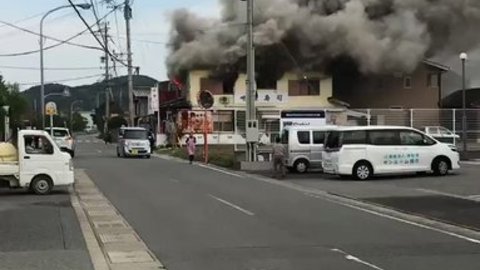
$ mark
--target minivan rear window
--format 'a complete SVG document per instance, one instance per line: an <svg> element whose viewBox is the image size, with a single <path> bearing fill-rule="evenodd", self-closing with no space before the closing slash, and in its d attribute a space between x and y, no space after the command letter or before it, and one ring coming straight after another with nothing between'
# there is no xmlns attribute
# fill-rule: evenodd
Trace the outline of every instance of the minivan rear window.
<svg viewBox="0 0 480 270"><path fill-rule="evenodd" d="M337 131L331 131L327 133L325 141L325 148L330 149L336 149L341 147L340 140L340 135L341 133Z"/></svg>
<svg viewBox="0 0 480 270"><path fill-rule="evenodd" d="M146 140L148 139L148 135L146 130L125 130L124 133L123 138L125 139L142 140Z"/></svg>

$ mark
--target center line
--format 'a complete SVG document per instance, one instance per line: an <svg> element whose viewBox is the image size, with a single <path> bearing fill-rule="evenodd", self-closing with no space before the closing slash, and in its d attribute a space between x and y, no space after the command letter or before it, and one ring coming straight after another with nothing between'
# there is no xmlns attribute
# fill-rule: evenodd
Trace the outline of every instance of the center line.
<svg viewBox="0 0 480 270"><path fill-rule="evenodd" d="M354 256L342 250L338 249L331 249L331 251L339 253L345 256L345 259L359 263L367 266L373 269L378 270L385 270L375 265L360 259L360 258Z"/></svg>
<svg viewBox="0 0 480 270"><path fill-rule="evenodd" d="M245 214L250 216L254 216L255 215L254 213L244 209L234 204L222 199L210 194L209 195L210 197L218 201L235 209Z"/></svg>
<svg viewBox="0 0 480 270"><path fill-rule="evenodd" d="M198 164L198 166L218 172L232 176L233 176L241 178L245 178L244 176L237 174L224 170L213 167L206 165L202 164Z"/></svg>

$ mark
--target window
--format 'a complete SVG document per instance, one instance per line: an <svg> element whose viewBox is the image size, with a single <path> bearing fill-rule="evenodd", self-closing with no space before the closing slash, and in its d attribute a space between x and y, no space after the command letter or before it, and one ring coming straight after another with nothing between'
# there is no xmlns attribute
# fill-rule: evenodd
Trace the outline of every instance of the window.
<svg viewBox="0 0 480 270"><path fill-rule="evenodd" d="M287 130L283 130L281 139L281 143L284 144L288 144L289 142L289 131Z"/></svg>
<svg viewBox="0 0 480 270"><path fill-rule="evenodd" d="M298 131L297 133L297 137L300 144L310 144L310 132L308 131Z"/></svg>
<svg viewBox="0 0 480 270"><path fill-rule="evenodd" d="M427 74L427 87L434 88L438 88L439 86L439 75L435 73L431 73Z"/></svg>
<svg viewBox="0 0 480 270"><path fill-rule="evenodd" d="M405 89L411 89L412 87L412 77L410 76L405 76L403 79L404 90Z"/></svg>
<svg viewBox="0 0 480 270"><path fill-rule="evenodd" d="M402 145L414 145L418 146L425 145L424 137L422 134L412 131L404 131L400 132L400 140Z"/></svg>
<svg viewBox="0 0 480 270"><path fill-rule="evenodd" d="M213 114L214 131L220 132L227 131L232 131L234 130L233 123L234 123L233 118L233 111L217 111L219 112Z"/></svg>
<svg viewBox="0 0 480 270"><path fill-rule="evenodd" d="M319 131L313 131L313 143L316 144L324 144L325 138L325 132Z"/></svg>
<svg viewBox="0 0 480 270"><path fill-rule="evenodd" d="M308 80L289 80L289 87L288 85L289 96L316 96L320 95L320 80L318 79L310 79Z"/></svg>
<svg viewBox="0 0 480 270"><path fill-rule="evenodd" d="M277 88L277 79L273 77L263 76L258 76L257 80L256 78L257 89L274 90L278 89Z"/></svg>
<svg viewBox="0 0 480 270"><path fill-rule="evenodd" d="M358 130L360 131L347 131L343 133L343 138L342 143L343 145L354 144L366 144L367 142L367 135L366 131Z"/></svg>
<svg viewBox="0 0 480 270"><path fill-rule="evenodd" d="M431 127L427 128L428 132L427 133L429 134L436 135L440 134L439 129L438 127Z"/></svg>
<svg viewBox="0 0 480 270"><path fill-rule="evenodd" d="M25 150L26 154L37 154L50 155L54 153L53 145L50 142L46 137L42 136L24 136Z"/></svg>
<svg viewBox="0 0 480 270"><path fill-rule="evenodd" d="M224 86L222 81L210 78L201 78L200 81L200 89L198 90L207 90L211 92L212 94L216 95L220 95L224 94Z"/></svg>
<svg viewBox="0 0 480 270"><path fill-rule="evenodd" d="M440 127L439 130L441 135L453 135L453 132L443 127Z"/></svg>
<svg viewBox="0 0 480 270"><path fill-rule="evenodd" d="M64 129L53 129L53 137L69 137L70 135L68 130ZM46 128L48 129L44 129L50 134L51 132L50 128Z"/></svg>
<svg viewBox="0 0 480 270"><path fill-rule="evenodd" d="M148 138L148 134L146 130L127 130L129 129L125 130L124 131L123 139L140 140L145 140Z"/></svg>
<svg viewBox="0 0 480 270"><path fill-rule="evenodd" d="M396 145L400 145L400 143L399 132L394 130L373 130L369 131L369 140L370 144L382 146Z"/></svg>
<svg viewBox="0 0 480 270"><path fill-rule="evenodd" d="M325 148L328 149L337 149L341 147L340 142L340 132L336 131L332 131L327 133L325 143Z"/></svg>

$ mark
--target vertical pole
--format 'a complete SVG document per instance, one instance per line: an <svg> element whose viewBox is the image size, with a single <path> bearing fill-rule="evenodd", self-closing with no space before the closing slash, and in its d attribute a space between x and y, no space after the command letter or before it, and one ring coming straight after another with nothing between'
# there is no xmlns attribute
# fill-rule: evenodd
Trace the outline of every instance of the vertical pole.
<svg viewBox="0 0 480 270"><path fill-rule="evenodd" d="M247 104L246 116L247 120L246 126L250 120L256 120L255 97L256 99L255 90L255 52L253 32L253 14L254 0L247 0L247 19L248 31L247 38L248 36L247 59ZM255 161L255 143L247 142L247 161Z"/></svg>
<svg viewBox="0 0 480 270"><path fill-rule="evenodd" d="M132 59L131 44L130 21L132 17L132 10L130 6L130 0L125 0L125 7L124 14L126 23L127 47L127 54L128 76L128 86L129 108L129 117L130 125L133 126L135 125L134 121L135 117L134 98L133 91L133 82Z"/></svg>
<svg viewBox="0 0 480 270"><path fill-rule="evenodd" d="M413 129L414 123L414 117L413 119L414 115L414 110L412 109L410 109L410 127L412 127Z"/></svg>
<svg viewBox="0 0 480 270"><path fill-rule="evenodd" d="M371 124L371 109L367 109L367 125L370 126Z"/></svg>
<svg viewBox="0 0 480 270"><path fill-rule="evenodd" d="M52 137L53 139L53 114L50 114L50 134Z"/></svg>
<svg viewBox="0 0 480 270"><path fill-rule="evenodd" d="M45 96L44 75L44 54L43 50L44 46L43 27L43 21L47 14L41 19L40 26L40 74L41 78L40 92L41 112L41 129L45 129Z"/></svg>
<svg viewBox="0 0 480 270"><path fill-rule="evenodd" d="M8 118L7 120L8 116L8 109L7 111L4 118L4 141L7 142L8 140Z"/></svg>
<svg viewBox="0 0 480 270"><path fill-rule="evenodd" d="M456 109L453 109L452 113L453 115L453 127L454 141L454 145L456 145Z"/></svg>
<svg viewBox="0 0 480 270"><path fill-rule="evenodd" d="M108 134L108 125L110 114L110 90L109 83L110 85L109 78L109 63L108 42L108 25L106 21L105 24L104 33L105 59L105 117L104 130L104 134Z"/></svg>
<svg viewBox="0 0 480 270"><path fill-rule="evenodd" d="M465 67L465 63L466 59L462 59L462 108L463 112L462 117L462 123L463 143L463 151L465 155L467 152L467 125L466 104L466 80Z"/></svg>
<svg viewBox="0 0 480 270"><path fill-rule="evenodd" d="M205 164L208 164L208 122L207 111L205 108L204 113L204 160Z"/></svg>

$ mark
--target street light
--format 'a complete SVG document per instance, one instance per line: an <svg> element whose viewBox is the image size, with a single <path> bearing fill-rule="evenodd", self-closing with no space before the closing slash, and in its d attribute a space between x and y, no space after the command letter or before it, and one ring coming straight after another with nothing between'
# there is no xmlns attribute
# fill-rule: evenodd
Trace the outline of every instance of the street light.
<svg viewBox="0 0 480 270"><path fill-rule="evenodd" d="M46 17L52 13L61 9L69 8L72 6L70 5L64 5L53 9L49 11L41 18L40 25L40 67L41 85L40 89L41 103L41 107L42 113L41 111L42 119L42 129L46 128L45 127L45 103L44 90L45 92L44 83L44 57L43 52L44 48L43 25L43 23ZM75 6L80 8L86 10L91 8L91 4L76 4Z"/></svg>
<svg viewBox="0 0 480 270"><path fill-rule="evenodd" d="M468 57L467 53L463 52L459 56L462 63L462 115L462 128L463 144L463 148L464 156L467 152L467 126L466 105L466 79L465 64L468 59Z"/></svg>

